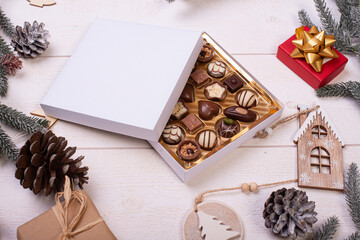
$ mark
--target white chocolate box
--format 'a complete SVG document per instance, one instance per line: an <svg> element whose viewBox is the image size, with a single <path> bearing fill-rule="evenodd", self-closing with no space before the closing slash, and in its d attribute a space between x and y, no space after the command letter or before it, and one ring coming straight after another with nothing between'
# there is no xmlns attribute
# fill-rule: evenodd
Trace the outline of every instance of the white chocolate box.
<svg viewBox="0 0 360 240"><path fill-rule="evenodd" d="M92 25L81 41L40 104L46 115L88 126L147 140L184 182L188 181L230 152L255 135L257 131L262 130L281 116L284 106L206 33L107 20L97 19ZM245 125L235 139L230 139L220 150L211 152L192 163L185 162L173 153L169 149L161 140L161 134L170 117L172 111L187 81L203 45L203 41L210 43L214 48L216 52L242 79L266 101L269 111L253 123ZM62 96L65 91L68 97Z"/></svg>

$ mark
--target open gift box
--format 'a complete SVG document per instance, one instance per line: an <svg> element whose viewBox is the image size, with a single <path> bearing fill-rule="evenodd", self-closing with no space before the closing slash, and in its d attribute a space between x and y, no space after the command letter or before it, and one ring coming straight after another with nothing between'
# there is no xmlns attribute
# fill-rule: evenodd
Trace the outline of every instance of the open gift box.
<svg viewBox="0 0 360 240"><path fill-rule="evenodd" d="M211 38L207 33L130 23L126 23L109 20L97 19L92 25L41 102L41 106L46 115L88 126L147 140L184 182L189 180L263 129L280 117L284 106L234 59ZM256 115L249 121L241 117L232 121L238 127L231 136L223 136L218 126L225 117L228 108L233 106L235 118L239 115ZM210 119L201 117L198 106L200 101L212 102L218 105L219 111ZM193 142L198 153L195 159L185 159L177 150L183 141ZM166 140L162 134L165 128L174 125L180 134L174 143ZM211 148L198 145L200 133L207 130L214 136ZM203 62L197 60L205 43L212 51L211 60ZM231 92L225 81L234 78L241 84L241 88ZM185 85L192 89L193 99L181 99ZM211 99L206 91L211 88L226 98L218 99ZM247 100L249 96L254 98L249 105L241 107L240 99ZM173 109L180 106L184 116L175 116ZM197 128L192 129L194 121L198 123ZM217 82L215 87L207 87ZM214 72L210 72L210 63ZM221 65L219 70L217 64Z"/></svg>

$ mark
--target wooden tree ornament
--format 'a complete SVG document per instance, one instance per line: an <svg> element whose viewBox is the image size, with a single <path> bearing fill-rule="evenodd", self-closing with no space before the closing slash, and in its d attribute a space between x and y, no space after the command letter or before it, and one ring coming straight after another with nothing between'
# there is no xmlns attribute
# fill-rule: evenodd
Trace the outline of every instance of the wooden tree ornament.
<svg viewBox="0 0 360 240"><path fill-rule="evenodd" d="M30 4L30 5L39 7L48 6L56 4L55 0L28 0Z"/></svg>
<svg viewBox="0 0 360 240"><path fill-rule="evenodd" d="M312 112L307 116L307 114L303 114L299 116L299 124L300 128L294 138L294 142L297 143L298 175L298 186L303 187L316 188L334 190L344 190L343 160L342 157L342 148L345 144L336 128L327 114L324 109L320 107L316 110ZM305 106L299 106L300 111L305 110Z"/></svg>

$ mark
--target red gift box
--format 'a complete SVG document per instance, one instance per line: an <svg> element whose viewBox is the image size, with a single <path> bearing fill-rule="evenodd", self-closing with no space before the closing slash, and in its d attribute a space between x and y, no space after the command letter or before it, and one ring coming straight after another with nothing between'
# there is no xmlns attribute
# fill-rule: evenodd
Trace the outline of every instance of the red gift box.
<svg viewBox="0 0 360 240"><path fill-rule="evenodd" d="M278 47L277 58L281 61L311 86L315 89L317 89L327 84L334 78L344 69L348 59L338 51L335 48L334 51L338 54L338 58L334 58L323 64L322 70L321 72L317 72L307 63L305 59L296 59L291 57L290 55L296 47L292 42L292 41L297 39L295 35L294 35ZM304 30L309 32L309 27L305 26Z"/></svg>

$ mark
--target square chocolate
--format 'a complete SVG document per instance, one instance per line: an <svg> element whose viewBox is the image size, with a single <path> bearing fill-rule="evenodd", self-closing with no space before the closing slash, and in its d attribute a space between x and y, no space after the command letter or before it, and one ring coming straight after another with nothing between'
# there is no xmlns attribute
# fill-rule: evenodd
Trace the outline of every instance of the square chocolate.
<svg viewBox="0 0 360 240"><path fill-rule="evenodd" d="M203 85L209 81L210 81L210 77L208 75L205 71L201 69L198 69L190 75L190 77L196 86L199 87Z"/></svg>
<svg viewBox="0 0 360 240"><path fill-rule="evenodd" d="M223 84L226 85L229 91L229 92L233 93L235 92L244 86L244 84L240 78L236 75L234 74L229 76L224 80Z"/></svg>
<svg viewBox="0 0 360 240"><path fill-rule="evenodd" d="M185 127L190 133L194 132L199 129L203 127L203 123L202 122L195 114L190 114L181 121L182 123Z"/></svg>

